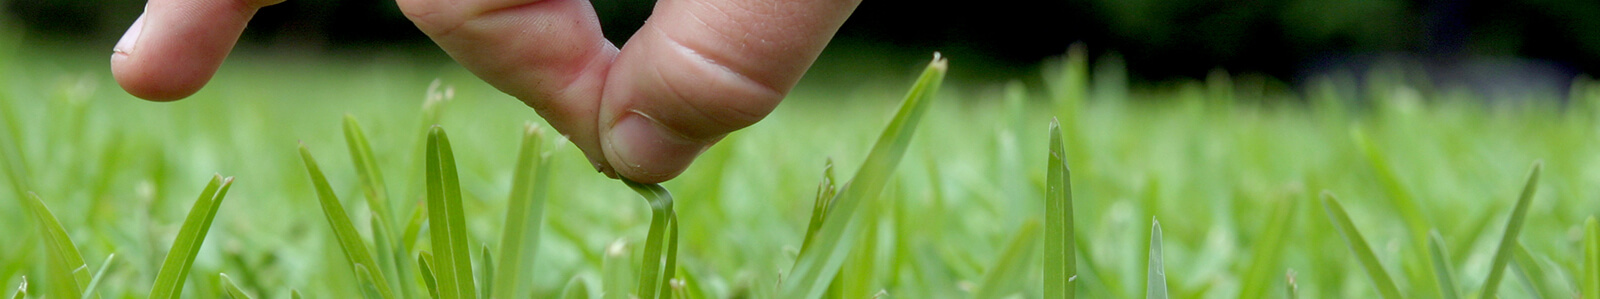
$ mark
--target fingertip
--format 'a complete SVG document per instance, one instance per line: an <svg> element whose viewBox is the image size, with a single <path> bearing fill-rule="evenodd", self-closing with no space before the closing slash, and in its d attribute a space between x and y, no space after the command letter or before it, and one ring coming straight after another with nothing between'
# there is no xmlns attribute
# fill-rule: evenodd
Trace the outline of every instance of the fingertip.
<svg viewBox="0 0 1600 299"><path fill-rule="evenodd" d="M203 78L198 80L190 78L173 78L160 76L138 68L128 53L113 53L112 62L112 73L119 86L131 95L146 100L160 102L176 101L195 94L208 81Z"/></svg>
<svg viewBox="0 0 1600 299"><path fill-rule="evenodd" d="M643 183L660 183L678 176L707 148L717 140L694 140L672 130L647 116L635 111L627 113L617 120L607 134L605 148L605 154L613 172L619 176Z"/></svg>

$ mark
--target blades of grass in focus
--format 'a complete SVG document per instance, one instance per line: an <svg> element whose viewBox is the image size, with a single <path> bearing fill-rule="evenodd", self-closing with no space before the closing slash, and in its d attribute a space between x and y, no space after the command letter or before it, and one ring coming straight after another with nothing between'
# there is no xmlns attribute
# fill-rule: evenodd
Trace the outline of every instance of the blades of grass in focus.
<svg viewBox="0 0 1600 299"><path fill-rule="evenodd" d="M653 299L658 297L658 291L665 291L660 288L662 284L658 278L671 274L663 275L659 272L671 272L675 269L661 267L664 259L675 258L662 255L663 244L666 240L667 228L673 214L673 199L670 193L664 188L657 184L642 184L623 178L622 182L646 199L652 210L652 216L640 269L637 296L644 299ZM674 248L667 250L675 252Z"/></svg>
<svg viewBox="0 0 1600 299"><path fill-rule="evenodd" d="M1283 200L1278 203L1274 213L1269 220L1261 235L1261 240L1256 242L1255 252L1250 255L1243 281L1252 282L1263 282L1268 281L1279 266L1281 258L1293 231L1294 217L1299 200ZM1265 297L1272 284L1266 283L1241 285L1241 292L1238 298L1260 298Z"/></svg>
<svg viewBox="0 0 1600 299"><path fill-rule="evenodd" d="M1033 260L1039 239L1039 223L1035 220L1029 220L1020 227L1016 235L1004 250L994 264L989 267L973 294L973 298L982 299L1001 298L1023 292L1027 281L1028 271L1034 264Z"/></svg>
<svg viewBox="0 0 1600 299"><path fill-rule="evenodd" d="M490 293L492 288L494 285L494 275L493 262L494 260L490 252L487 244L482 244L481 255L482 266L479 270L478 276L482 287L478 289L480 298L492 298Z"/></svg>
<svg viewBox="0 0 1600 299"><path fill-rule="evenodd" d="M434 268L440 295L447 299L476 297L470 252L467 246L467 238L459 179L454 158L447 134L440 126L433 126L428 133L426 156L427 205L432 249L438 258Z"/></svg>
<svg viewBox="0 0 1600 299"><path fill-rule="evenodd" d="M1513 259L1511 266L1527 290L1532 298L1555 298L1551 296L1561 293L1548 287L1544 282L1548 282L1545 275L1546 274L1535 258L1520 243L1517 244L1513 253Z"/></svg>
<svg viewBox="0 0 1600 299"><path fill-rule="evenodd" d="M1479 298L1496 298L1500 280L1504 277L1504 271L1512 258L1513 252L1518 243L1517 238L1536 190L1537 185L1542 167L1542 162L1535 162L1509 219L1492 262L1489 274L1484 283Z"/></svg>
<svg viewBox="0 0 1600 299"><path fill-rule="evenodd" d="M1380 295L1387 299L1397 299L1402 298L1398 289L1395 284L1372 251L1364 238L1354 225L1340 203L1331 192L1326 191L1322 192L1322 202L1326 213L1333 224L1363 267Z"/></svg>
<svg viewBox="0 0 1600 299"><path fill-rule="evenodd" d="M1444 242L1437 230L1432 230L1429 235L1429 244L1431 260L1434 270L1436 276L1437 284L1440 288L1441 296L1445 299L1455 299L1460 298L1450 261L1448 253L1444 247Z"/></svg>
<svg viewBox="0 0 1600 299"><path fill-rule="evenodd" d="M1597 220L1593 215L1586 219L1584 226L1583 249L1583 256L1581 259L1583 263L1580 285L1581 297L1586 298L1595 298L1600 297L1600 220Z"/></svg>
<svg viewBox="0 0 1600 299"><path fill-rule="evenodd" d="M677 269L677 256L678 252L679 228L678 218L675 211L668 214L668 220L669 225L668 234L668 241L662 277L660 281L661 285L661 294L658 298L669 299L673 298L672 287L673 280Z"/></svg>
<svg viewBox="0 0 1600 299"><path fill-rule="evenodd" d="M376 263L365 242L355 228L346 212L320 168L306 146L302 143L299 148L300 155L313 185L322 210L339 243L347 262L351 265L353 272L359 272L366 268L375 267ZM382 273L376 273L376 269L365 269L373 276L374 282L383 298L395 298L393 293ZM373 227L376 235L383 228Z"/></svg>
<svg viewBox="0 0 1600 299"><path fill-rule="evenodd" d="M102 264L102 265L89 282L80 298L85 299L94 298L97 296L96 287L103 281L104 277L115 260L116 254L113 253L108 255L106 259Z"/></svg>
<svg viewBox="0 0 1600 299"><path fill-rule="evenodd" d="M223 289L230 298L235 299L252 299L254 298L246 293L236 285L226 273L219 273L220 278L219 279Z"/></svg>
<svg viewBox="0 0 1600 299"><path fill-rule="evenodd" d="M153 299L164 298L179 298L182 292L183 284L186 279L200 248L220 206L233 181L232 177L225 178L215 174L193 206L181 227L180 231L159 271L149 298Z"/></svg>
<svg viewBox="0 0 1600 299"><path fill-rule="evenodd" d="M834 166L831 157L825 161L823 177L818 187L817 196L814 201L813 208L809 222L808 221L807 231L802 243L802 248L809 246L811 241L817 230L819 230L827 214L829 206L832 200L838 191L833 174Z"/></svg>
<svg viewBox="0 0 1600 299"><path fill-rule="evenodd" d="M368 205L375 212L373 217L382 217L384 222L392 223L396 212L391 207L384 180L375 160L373 152L363 130L353 115L346 114L344 118L343 127L346 143L356 169L358 178L361 182L366 195ZM389 227L381 227L384 229L392 232L393 228ZM389 244L378 244L384 246Z"/></svg>
<svg viewBox="0 0 1600 299"><path fill-rule="evenodd" d="M832 202L828 215L809 246L803 247L781 288L779 295L783 298L817 298L825 291L853 246L854 226L854 213L863 201L876 199L900 161L909 145L910 140L923 115L927 110L945 75L948 65L946 60L935 54L934 60L930 63L908 93L898 112L873 147L863 165Z"/></svg>
<svg viewBox="0 0 1600 299"><path fill-rule="evenodd" d="M35 225L43 236L46 255L46 286L51 298L78 298L84 294L86 285L90 278L87 272L74 270L86 267L79 251L67 234L65 229L36 193L28 192L23 202L35 221Z"/></svg>
<svg viewBox="0 0 1600 299"><path fill-rule="evenodd" d="M1151 299L1163 299L1168 298L1168 292L1164 265L1162 245L1162 232L1159 221L1152 219L1152 223L1151 237L1149 245L1149 257L1147 275L1147 289L1145 297Z"/></svg>
<svg viewBox="0 0 1600 299"><path fill-rule="evenodd" d="M606 299L629 299L630 295L628 289L631 283L634 283L627 260L629 255L627 245L623 240L619 239L606 247L602 269L602 297Z"/></svg>
<svg viewBox="0 0 1600 299"><path fill-rule="evenodd" d="M545 156L541 154L542 129L530 123L525 126L513 176L500 243L498 265L493 273L501 282L492 287L484 286L492 291L490 298L521 298L527 289L524 284L519 282L530 281L534 274L533 263L540 241L546 194L546 190L550 168Z"/></svg>
<svg viewBox="0 0 1600 299"><path fill-rule="evenodd" d="M442 298L440 295L438 281L433 273L433 255L427 251L422 251L418 257L418 263L421 275L424 281L426 287L432 298L438 299Z"/></svg>
<svg viewBox="0 0 1600 299"><path fill-rule="evenodd" d="M16 290L10 298L15 299L23 299L27 296L28 284L27 277L23 276Z"/></svg>
<svg viewBox="0 0 1600 299"><path fill-rule="evenodd" d="M1047 172L1045 247L1044 293L1046 299L1070 299L1075 297L1075 283L1071 279L1076 276L1076 247L1074 235L1075 230L1072 200L1071 177L1070 168L1066 160L1065 143L1058 119L1052 119L1049 127L1050 145Z"/></svg>

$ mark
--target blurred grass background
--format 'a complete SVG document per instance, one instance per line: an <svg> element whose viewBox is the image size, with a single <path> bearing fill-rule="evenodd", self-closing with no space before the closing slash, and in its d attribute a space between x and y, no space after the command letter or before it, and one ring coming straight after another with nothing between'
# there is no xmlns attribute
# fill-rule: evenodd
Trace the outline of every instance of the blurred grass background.
<svg viewBox="0 0 1600 299"><path fill-rule="evenodd" d="M869 296L881 289L898 298L960 298L977 286L1026 219L1042 219L1047 123L1059 117L1068 138L1079 240L1079 294L1095 298L1137 297L1142 289L1150 218L1164 222L1167 280L1175 297L1236 297L1250 289L1281 295L1291 268L1304 297L1373 298L1376 293L1314 199L1321 190L1335 191L1404 292L1424 298L1437 293L1395 198L1412 198L1422 209L1426 226L1441 231L1462 289L1478 290L1529 164L1542 158L1546 170L1521 239L1548 278L1531 284L1502 281L1502 296L1522 297L1536 287L1576 292L1582 221L1599 211L1595 149L1600 132L1600 83L1574 75L1600 55L1542 56L1513 51L1503 57L1555 60L1554 76L1503 90L1458 81L1432 59L1362 60L1326 71L1284 71L1250 66L1277 63L1276 56L1242 56L1237 67L1222 59L1154 67L1142 49L1109 39L1063 58L1046 58L1068 49L1053 27L1037 27L1051 54L1018 59L976 50L952 55L952 73L881 200L870 233L874 250L851 262L869 271L846 276ZM42 195L93 266L114 252L119 260L99 289L107 298L145 295L191 199L213 172L239 178L199 254L186 294L199 299L221 296L215 273L224 272L258 297L287 298L289 288L320 297L348 298L359 295L294 151L298 140L310 146L351 211L365 205L337 123L347 113L361 119L395 196L419 196L423 99L434 81L455 90L439 119L454 138L473 243L495 244L522 124L541 121L531 110L477 80L426 46L378 43L384 50L286 52L268 38L235 54L209 86L191 99L173 103L140 102L119 91L104 66L120 22L79 36L13 25L0 45L0 108L18 155L2 163L25 174L1 196L12 197L25 189ZM910 44L903 52L844 40L830 51L772 116L713 147L682 177L664 185L676 195L684 232L679 261L706 298L766 298L797 252L825 161L832 158L839 174L852 174L934 44ZM555 162L543 237L531 283L541 298L554 296L576 276L598 281L605 247L620 238L638 245L650 212L624 185L595 174L573 147L552 138ZM40 240L15 200L0 200L0 281L9 293L25 274L36 288L43 285ZM1293 208L1281 254L1264 254L1268 216L1284 205ZM1017 293L1026 298L1041 297L1039 268L1032 268ZM1483 67L1501 81L1546 76L1542 66L1527 74ZM1121 31L1153 34L1185 24L1168 20ZM1252 49L1217 50L1234 56L1269 50L1272 44L1245 43ZM1179 11L1185 6L1129 2L1130 7ZM1247 276L1257 263L1268 264L1266 277ZM1284 43L1314 47L1315 42L1286 38ZM9 2L13 11L43 2ZM1549 33L1575 41L1593 35ZM1381 51L1315 50L1363 55ZM1520 27L1490 23L1485 31ZM1571 0L1575 12L1594 5ZM1394 47L1401 53L1426 53L1409 47Z"/></svg>

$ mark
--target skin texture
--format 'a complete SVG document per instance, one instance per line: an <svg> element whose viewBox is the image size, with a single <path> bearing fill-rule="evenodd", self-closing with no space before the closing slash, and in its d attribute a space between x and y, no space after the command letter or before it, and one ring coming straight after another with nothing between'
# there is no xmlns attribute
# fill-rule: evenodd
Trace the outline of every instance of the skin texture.
<svg viewBox="0 0 1600 299"><path fill-rule="evenodd" d="M580 148L600 172L645 183L663 182L681 174L700 153L732 131L747 127L768 115L802 76L861 0L660 0L645 25L619 49L604 38L593 8L587 0L396 0L407 17L460 64L496 88L523 101ZM114 48L110 66L119 84L132 95L156 102L182 99L198 91L216 71L257 9L283 0L150 0L143 13Z"/></svg>

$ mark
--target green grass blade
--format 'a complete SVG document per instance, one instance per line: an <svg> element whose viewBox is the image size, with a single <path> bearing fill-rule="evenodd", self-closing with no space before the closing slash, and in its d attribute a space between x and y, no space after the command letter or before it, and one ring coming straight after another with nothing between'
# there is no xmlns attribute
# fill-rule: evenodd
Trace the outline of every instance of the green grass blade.
<svg viewBox="0 0 1600 299"><path fill-rule="evenodd" d="M679 233L679 227L678 218L675 212L671 212L668 216L668 222L669 224L667 245L662 277L660 281L660 294L659 298L666 299L673 299L672 284L677 268L677 256Z"/></svg>
<svg viewBox="0 0 1600 299"><path fill-rule="evenodd" d="M295 289L291 289L291 299L302 299L302 295Z"/></svg>
<svg viewBox="0 0 1600 299"><path fill-rule="evenodd" d="M1517 238L1536 190L1537 185L1542 167L1542 162L1535 162L1529 175L1526 183L1515 205L1491 265L1490 272L1483 285L1479 298L1492 298L1496 296L1500 281L1503 277L1505 269L1512 259L1513 252L1518 243Z"/></svg>
<svg viewBox="0 0 1600 299"><path fill-rule="evenodd" d="M202 192L187 216L159 272L149 298L179 298L185 281L208 231L223 200L233 181L231 177L226 178L216 175Z"/></svg>
<svg viewBox="0 0 1600 299"><path fill-rule="evenodd" d="M1322 203L1329 218L1369 276L1378 292L1383 298L1392 299L1402 298L1398 289L1361 234L1357 229L1340 203L1331 192L1323 191L1322 196Z"/></svg>
<svg viewBox="0 0 1600 299"><path fill-rule="evenodd" d="M1149 248L1149 257L1147 275L1147 285L1146 298L1155 299L1163 299L1168 298L1168 289L1165 272L1164 265L1162 245L1162 231L1159 222L1153 219Z"/></svg>
<svg viewBox="0 0 1600 299"><path fill-rule="evenodd" d="M587 280L582 276L576 276L568 282L568 283L563 289L561 293L562 294L560 298L565 299L587 299L591 298L590 292Z"/></svg>
<svg viewBox="0 0 1600 299"><path fill-rule="evenodd" d="M383 276L388 279L386 283L391 286L399 289L401 298L413 298L418 297L414 287L410 287L402 282L412 282L411 274L405 252L401 245L393 242L391 234L387 230L373 229L373 242L377 260L379 273L389 273ZM381 217L370 217L370 226L375 228L380 227L386 227L390 225Z"/></svg>
<svg viewBox="0 0 1600 299"><path fill-rule="evenodd" d="M23 203L33 217L36 226L45 239L47 274L46 286L52 298L76 298L81 297L90 278L86 271L81 272L74 270L86 267L80 253L66 232L64 227L36 193L28 192Z"/></svg>
<svg viewBox="0 0 1600 299"><path fill-rule="evenodd" d="M373 267L361 264L357 264L354 268L356 269L356 276L358 283L359 289L364 298L371 299L380 299L384 296L378 288L382 283L375 278L370 269Z"/></svg>
<svg viewBox="0 0 1600 299"><path fill-rule="evenodd" d="M15 299L24 299L27 295L28 286L28 282L26 276L23 276L16 290L10 298Z"/></svg>
<svg viewBox="0 0 1600 299"><path fill-rule="evenodd" d="M219 279L223 289L230 298L235 299L253 299L253 297L247 294L234 283L228 275L224 273L219 274Z"/></svg>
<svg viewBox="0 0 1600 299"><path fill-rule="evenodd" d="M349 217L320 168L305 145L301 144L299 148L300 155L316 193L322 210L339 243L348 263L352 266L352 272L359 272L365 267L369 268L378 265L361 236L352 223ZM366 269L373 277L375 284L383 298L396 298L383 275L372 269ZM379 233L380 228L374 227L374 232Z"/></svg>
<svg viewBox="0 0 1600 299"><path fill-rule="evenodd" d="M620 239L608 246L605 250L605 256L602 267L602 297L606 299L629 299L631 295L628 290L631 283L634 283L628 261L628 250L627 245L624 241Z"/></svg>
<svg viewBox="0 0 1600 299"><path fill-rule="evenodd" d="M1600 297L1600 220L1597 220L1593 215L1586 219L1584 226L1583 251L1583 256L1582 260L1583 264L1580 286L1581 291L1580 295L1584 298L1595 298Z"/></svg>
<svg viewBox="0 0 1600 299"><path fill-rule="evenodd" d="M427 206L430 224L430 237L434 254L438 257L434 268L440 294L444 299L467 298L476 298L472 267L465 228L458 174L447 134L440 126L433 126L428 135L426 156Z"/></svg>
<svg viewBox="0 0 1600 299"><path fill-rule="evenodd" d="M389 219L394 219L396 212L391 207L385 183L369 143L362 129L353 115L346 114L343 123L343 129L348 149L357 172L358 178L361 182L366 195L368 204L374 212L374 217L381 217L386 222L393 222ZM392 232L393 228L384 226L382 229Z"/></svg>
<svg viewBox="0 0 1600 299"><path fill-rule="evenodd" d="M479 296L483 298L492 298L490 293L494 284L494 275L493 262L494 260L490 252L487 244L482 244L481 255L482 266L479 270L480 281L482 286L479 290Z"/></svg>
<svg viewBox="0 0 1600 299"><path fill-rule="evenodd" d="M538 127L528 123L525 128L513 176L512 188L506 211L504 229L500 239L499 260L494 276L502 282L492 287L491 298L520 298L524 294L525 286L523 282L530 281L534 273L533 264L540 241L550 167L545 158L541 155L542 133Z"/></svg>
<svg viewBox="0 0 1600 299"><path fill-rule="evenodd" d="M1441 296L1445 299L1455 299L1460 298L1459 292L1456 286L1456 281L1454 277L1454 271L1451 266L1448 252L1444 247L1444 242L1441 235L1436 231L1430 231L1429 247L1432 263L1436 277L1437 284L1440 288Z"/></svg>
<svg viewBox="0 0 1600 299"><path fill-rule="evenodd" d="M825 161L823 177L818 187L817 196L814 201L813 208L810 219L808 222L807 231L802 243L802 248L809 246L817 230L821 228L823 221L827 216L828 208L837 193L838 189L835 185L835 181L833 173L834 166L831 157Z"/></svg>
<svg viewBox="0 0 1600 299"><path fill-rule="evenodd" d="M1266 282L1271 280L1275 269L1279 269L1280 260L1289 241L1295 223L1294 218L1299 200L1284 200L1277 204L1276 211L1270 218L1261 238L1250 257L1244 279L1245 282ZM1272 284L1268 283L1243 284L1239 298L1260 298L1265 297Z"/></svg>
<svg viewBox="0 0 1600 299"><path fill-rule="evenodd" d="M1546 279L1545 272L1534 257L1526 250L1525 246L1518 244L1513 253L1513 261L1511 265L1532 298L1555 298L1552 296L1561 293L1549 287L1544 283L1550 281Z"/></svg>
<svg viewBox="0 0 1600 299"><path fill-rule="evenodd" d="M1037 220L1029 220L1020 227L1017 234L995 262L984 275L980 284L973 293L973 298L984 299L1001 298L1024 291L1024 286L1028 278L1029 270L1034 264L1033 260L1039 239L1040 228Z"/></svg>
<svg viewBox="0 0 1600 299"><path fill-rule="evenodd" d="M84 299L95 298L96 294L96 288L104 278L110 267L115 259L116 255L114 253L107 256L106 260L102 264L102 265L89 282L80 298Z"/></svg>
<svg viewBox="0 0 1600 299"><path fill-rule="evenodd" d="M827 288L853 246L855 228L859 224L853 224L854 213L863 201L875 199L887 183L890 175L898 165L922 116L927 110L945 75L948 65L947 61L935 54L935 60L930 63L908 93L898 112L873 147L863 165L833 201L829 214L815 236L812 246L803 247L787 279L783 282L779 293L782 298L818 298Z"/></svg>
<svg viewBox="0 0 1600 299"><path fill-rule="evenodd" d="M663 245L673 207L673 198L666 189L657 184L642 184L623 178L622 181L629 187L646 199L652 210L652 217L640 270L639 274L638 291L634 294L646 299L652 299L657 298L660 284L659 279L663 260L667 257L662 254ZM665 271L672 271L672 269L665 269Z"/></svg>
<svg viewBox="0 0 1600 299"><path fill-rule="evenodd" d="M418 263L423 280L428 291L431 296L430 298L440 299L439 285L433 270L433 255L427 251L422 251L418 257Z"/></svg>
<svg viewBox="0 0 1600 299"><path fill-rule="evenodd" d="M1071 182L1071 171L1066 159L1065 141L1058 120L1052 119L1049 128L1050 146L1047 170L1045 257L1044 284L1045 299L1070 299L1075 297L1075 284L1071 279L1076 276L1076 251Z"/></svg>

